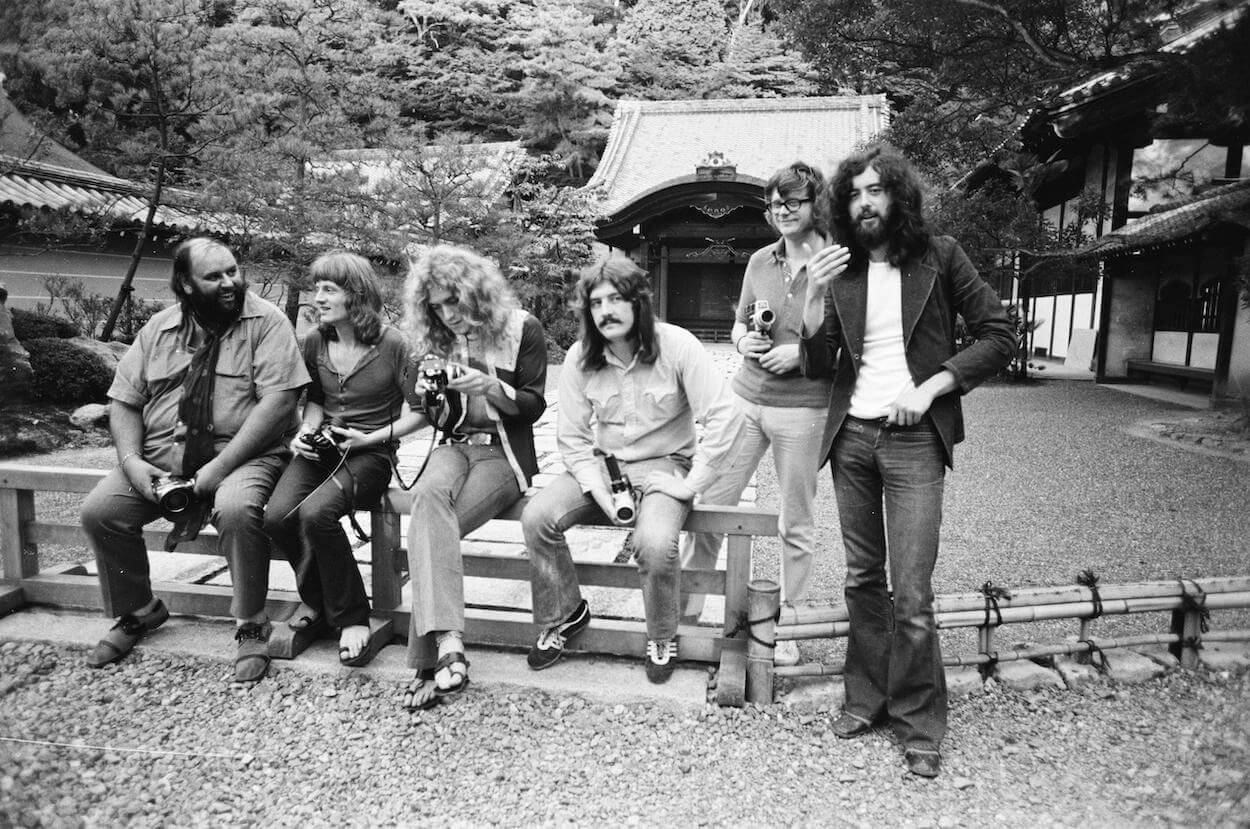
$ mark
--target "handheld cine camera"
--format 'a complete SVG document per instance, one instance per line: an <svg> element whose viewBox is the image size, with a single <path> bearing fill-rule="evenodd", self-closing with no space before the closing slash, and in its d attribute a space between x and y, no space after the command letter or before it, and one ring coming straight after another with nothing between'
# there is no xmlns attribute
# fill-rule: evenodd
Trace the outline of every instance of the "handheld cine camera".
<svg viewBox="0 0 1250 829"><path fill-rule="evenodd" d="M759 332L766 335L770 333L776 317L775 312L771 310L767 301L758 299L753 305L751 315L748 321L749 330Z"/></svg>
<svg viewBox="0 0 1250 829"><path fill-rule="evenodd" d="M441 405L444 401L448 383L462 374L460 367L435 354L428 354L422 359L419 371L419 375L424 385L424 399L427 412Z"/></svg>
<svg viewBox="0 0 1250 829"><path fill-rule="evenodd" d="M331 466L336 465L342 457L342 453L327 425L318 431L302 435L301 439L304 444L316 451L321 462Z"/></svg>
<svg viewBox="0 0 1250 829"><path fill-rule="evenodd" d="M153 476L153 491L161 510L170 515L177 515L186 511L194 502L196 498L194 491L194 479L189 479L179 476L167 475L159 477Z"/></svg>
<svg viewBox="0 0 1250 829"><path fill-rule="evenodd" d="M611 454L604 454L603 458L609 477L613 513L613 517L616 522L624 524L633 522L636 512L631 481L621 468L617 458Z"/></svg>

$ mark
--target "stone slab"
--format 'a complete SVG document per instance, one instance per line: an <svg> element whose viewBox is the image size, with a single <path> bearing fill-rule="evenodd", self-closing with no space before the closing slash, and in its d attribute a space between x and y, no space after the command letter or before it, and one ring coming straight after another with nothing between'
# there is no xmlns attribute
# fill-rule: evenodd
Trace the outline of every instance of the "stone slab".
<svg viewBox="0 0 1250 829"><path fill-rule="evenodd" d="M841 676L828 676L824 677L798 677L791 679L788 691L775 700L788 708L804 713L836 712L840 710L845 699L844 683Z"/></svg>
<svg viewBox="0 0 1250 829"><path fill-rule="evenodd" d="M984 692L984 684L979 668L971 666L962 666L946 669L946 680L948 695L953 698L963 697Z"/></svg>
<svg viewBox="0 0 1250 829"><path fill-rule="evenodd" d="M1116 682L1127 683L1140 683L1163 675L1168 671L1158 663L1135 651L1123 649L1111 649L1103 652L1105 663L1105 670L1108 676Z"/></svg>
<svg viewBox="0 0 1250 829"><path fill-rule="evenodd" d="M1179 661L1165 646L1157 646L1149 648L1134 648L1133 650L1138 653L1153 661L1168 671L1177 670L1181 667Z"/></svg>
<svg viewBox="0 0 1250 829"><path fill-rule="evenodd" d="M574 694L605 703L658 703L699 709L707 702L707 666L680 663L669 681L661 686L647 681L642 660L570 654L554 667L540 672L529 670L522 653L486 650L470 646L466 652L471 661L472 684L468 692L508 692L519 688L543 691L556 696ZM172 654L185 654L222 662L222 691L229 689L235 650L232 622L174 615L155 633L145 638L136 648ZM0 618L0 641L48 642L85 648L93 645L108 626L100 615L29 607ZM380 681L395 683L397 706L402 688L411 678L403 645L387 645L366 668L350 669L339 665L336 639L318 641L296 659L271 667L272 671L293 670L320 675L341 675L350 670L360 671Z"/></svg>
<svg viewBox="0 0 1250 829"><path fill-rule="evenodd" d="M1056 657L1055 662L1056 669L1068 688L1077 688L1101 680L1101 673L1092 665L1079 662L1069 655Z"/></svg>
<svg viewBox="0 0 1250 829"><path fill-rule="evenodd" d="M1207 668L1213 670L1239 670L1250 667L1250 643L1244 642L1237 643L1207 642L1199 652L1200 663Z"/></svg>
<svg viewBox="0 0 1250 829"><path fill-rule="evenodd" d="M1027 660L1016 660L997 664L994 670L994 676L1001 685L1012 690L1024 692L1048 688L1066 688L1064 681L1056 671Z"/></svg>

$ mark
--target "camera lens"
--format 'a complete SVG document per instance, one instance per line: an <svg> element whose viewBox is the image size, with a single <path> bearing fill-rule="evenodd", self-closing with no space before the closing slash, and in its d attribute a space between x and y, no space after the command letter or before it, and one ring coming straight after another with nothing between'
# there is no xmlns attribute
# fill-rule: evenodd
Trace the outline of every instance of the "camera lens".
<svg viewBox="0 0 1250 829"><path fill-rule="evenodd" d="M185 511L190 506L191 500L191 491L188 487L182 486L178 486L162 494L160 501L161 506L164 511L175 514Z"/></svg>

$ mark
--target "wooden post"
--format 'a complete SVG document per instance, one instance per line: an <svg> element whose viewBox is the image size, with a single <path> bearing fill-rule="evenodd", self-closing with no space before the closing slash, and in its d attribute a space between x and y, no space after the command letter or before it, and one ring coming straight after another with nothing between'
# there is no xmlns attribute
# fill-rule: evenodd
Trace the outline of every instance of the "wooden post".
<svg viewBox="0 0 1250 829"><path fill-rule="evenodd" d="M389 510L371 512L372 601L374 612L392 611L400 605L402 588L397 553L400 547L400 518L397 513Z"/></svg>
<svg viewBox="0 0 1250 829"><path fill-rule="evenodd" d="M759 704L771 704L773 700L773 680L775 625L774 621L780 605L780 588L774 581L757 579L751 581L748 587L748 621L756 623L747 627L747 701Z"/></svg>
<svg viewBox="0 0 1250 829"><path fill-rule="evenodd" d="M749 587L752 545L750 536L730 534L728 538L727 551L723 636L729 638L746 624L749 603Z"/></svg>
<svg viewBox="0 0 1250 829"><path fill-rule="evenodd" d="M1088 641L1090 638L1090 625L1091 619L1085 617L1080 619L1078 641ZM1076 653L1073 660L1079 664L1088 665L1092 663L1092 654L1087 650Z"/></svg>
<svg viewBox="0 0 1250 829"><path fill-rule="evenodd" d="M989 624L984 624L977 627L978 633L978 652L992 658L996 658L996 650L994 646L994 635L997 625ZM981 666L981 672L984 679L990 678L993 672L993 661L988 661Z"/></svg>
<svg viewBox="0 0 1250 829"><path fill-rule="evenodd" d="M2 488L0 492L0 561L3 565L3 576L5 580L16 581L38 574L39 564L36 544L26 536L25 526L35 520L34 492L26 489Z"/></svg>
<svg viewBox="0 0 1250 829"><path fill-rule="evenodd" d="M1198 667L1202 633L1201 628L1202 614L1200 610L1177 609L1172 612L1171 632L1179 636L1179 641L1168 649L1177 657L1183 669L1193 669Z"/></svg>

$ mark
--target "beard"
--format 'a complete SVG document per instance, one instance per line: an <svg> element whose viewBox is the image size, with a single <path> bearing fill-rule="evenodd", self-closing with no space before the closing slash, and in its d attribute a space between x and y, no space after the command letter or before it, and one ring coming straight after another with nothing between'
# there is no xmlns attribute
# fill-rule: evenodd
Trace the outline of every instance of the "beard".
<svg viewBox="0 0 1250 829"><path fill-rule="evenodd" d="M223 305L215 295L211 297L194 290L186 298L192 314L204 329L223 330L237 320L241 313L247 291L247 284L242 282L234 291L234 302L229 306Z"/></svg>
<svg viewBox="0 0 1250 829"><path fill-rule="evenodd" d="M855 221L853 230L856 239L861 246L869 250L876 248L885 243L888 237L887 219L879 214L873 214L869 216L862 216ZM876 218L877 220L873 226L867 228L864 224L864 218Z"/></svg>

